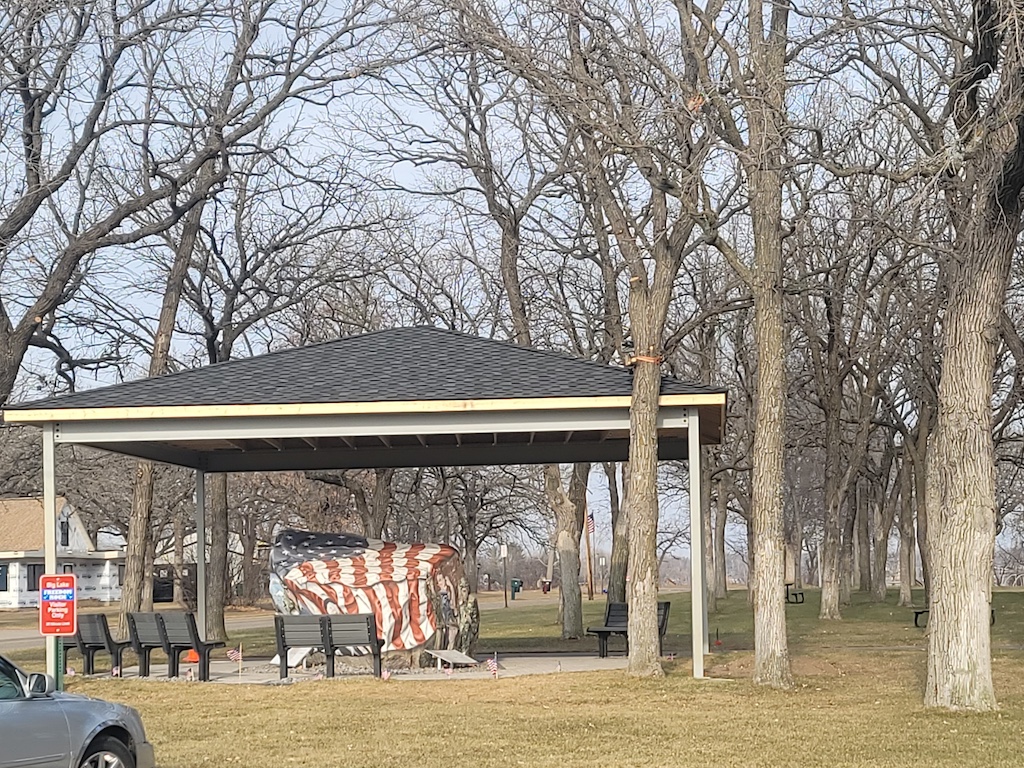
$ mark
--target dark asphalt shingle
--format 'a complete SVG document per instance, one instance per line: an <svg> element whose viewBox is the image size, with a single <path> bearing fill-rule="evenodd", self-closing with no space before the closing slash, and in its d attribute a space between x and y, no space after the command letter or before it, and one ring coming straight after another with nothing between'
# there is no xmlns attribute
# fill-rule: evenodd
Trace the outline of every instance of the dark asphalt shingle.
<svg viewBox="0 0 1024 768"><path fill-rule="evenodd" d="M513 344L430 327L415 327L386 330L165 375L7 407L12 410L23 408L95 408L114 407L306 403L612 396L629 396L633 377L629 370L542 350L518 347ZM663 377L661 394L693 394L725 391Z"/></svg>

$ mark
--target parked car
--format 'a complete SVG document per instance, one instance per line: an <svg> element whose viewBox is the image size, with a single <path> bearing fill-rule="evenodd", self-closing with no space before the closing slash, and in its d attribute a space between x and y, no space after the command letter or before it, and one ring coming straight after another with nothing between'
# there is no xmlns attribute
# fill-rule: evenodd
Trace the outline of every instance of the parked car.
<svg viewBox="0 0 1024 768"><path fill-rule="evenodd" d="M147 768L155 768L153 746L148 742L139 713L130 707L84 696L56 691L53 677L41 674L28 675L0 655L0 768Z"/></svg>

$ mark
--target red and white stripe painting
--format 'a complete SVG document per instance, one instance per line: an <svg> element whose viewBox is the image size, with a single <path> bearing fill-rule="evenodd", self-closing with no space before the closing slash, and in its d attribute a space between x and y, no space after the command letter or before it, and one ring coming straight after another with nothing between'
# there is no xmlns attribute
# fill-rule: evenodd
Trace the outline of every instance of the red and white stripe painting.
<svg viewBox="0 0 1024 768"><path fill-rule="evenodd" d="M374 614L384 651L410 650L424 645L437 632L438 620L429 596L445 589L452 595L455 586L443 571L443 564L458 560L456 549L446 545L417 543L404 544L351 537L344 547L333 547L318 557L317 547L305 545L291 552L289 567L275 568L293 604L291 612L314 614ZM299 554L310 559L295 562Z"/></svg>

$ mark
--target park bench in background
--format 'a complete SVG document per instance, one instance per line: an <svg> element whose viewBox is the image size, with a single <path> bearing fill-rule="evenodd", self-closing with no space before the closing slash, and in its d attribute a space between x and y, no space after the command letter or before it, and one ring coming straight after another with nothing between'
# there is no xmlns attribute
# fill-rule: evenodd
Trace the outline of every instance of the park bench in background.
<svg viewBox="0 0 1024 768"><path fill-rule="evenodd" d="M170 649L160 613L128 613L128 620L131 644L139 658L139 677L148 677L150 673L150 658L152 650L161 650L170 657Z"/></svg>
<svg viewBox="0 0 1024 768"><path fill-rule="evenodd" d="M619 635L626 638L626 649L628 653L628 608L627 603L609 602L606 607L604 622L602 626L588 628L586 633L598 636L598 650L600 659L608 656L608 640L611 635ZM659 601L657 605L658 609L659 649L659 655L662 655L662 643L667 630L669 611L671 604L667 601Z"/></svg>
<svg viewBox="0 0 1024 768"><path fill-rule="evenodd" d="M116 670L120 671L123 650L130 645L130 641L119 641L114 639L110 632L107 617L103 614L87 614L78 616L77 625L77 630L74 636L76 645L83 658L83 673L87 675L94 674L95 660L95 655L100 652L107 652L111 657L111 663L112 671Z"/></svg>
<svg viewBox="0 0 1024 768"><path fill-rule="evenodd" d="M168 653L168 678L178 677L181 653L190 650L195 650L199 657L199 679L204 682L210 679L210 655L213 649L224 646L224 642L204 642L200 638L193 613L168 612L161 614L160 618L164 628Z"/></svg>
<svg viewBox="0 0 1024 768"><path fill-rule="evenodd" d="M785 599L787 603L797 604L801 604L805 602L805 596L803 590L796 587L794 583L790 582L785 584L786 595Z"/></svg>
<svg viewBox="0 0 1024 768"><path fill-rule="evenodd" d="M910 606L914 614L914 627L922 627L919 623L920 618L924 615L926 623L929 612L929 608L925 607L925 608ZM990 626L994 626L996 619L995 608L990 608Z"/></svg>
<svg viewBox="0 0 1024 768"><path fill-rule="evenodd" d="M335 677L335 656L339 654L352 656L371 655L374 675L380 678L382 669L381 652L382 644L377 633L375 618L372 614L335 614L318 616L306 615L275 615L275 631L281 678L286 678L288 674L288 650L295 648L307 648L320 649L324 652L327 668L326 677Z"/></svg>

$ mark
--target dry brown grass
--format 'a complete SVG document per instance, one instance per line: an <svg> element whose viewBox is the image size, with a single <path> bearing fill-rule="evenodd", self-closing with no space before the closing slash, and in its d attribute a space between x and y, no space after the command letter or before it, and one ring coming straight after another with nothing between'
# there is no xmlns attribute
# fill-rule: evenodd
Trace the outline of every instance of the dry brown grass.
<svg viewBox="0 0 1024 768"><path fill-rule="evenodd" d="M924 710L920 704L921 653L833 653L804 657L797 663L798 689L784 693L754 688L746 679L693 682L682 662L671 666L662 680L633 680L620 673L564 674L489 681L346 680L299 683L287 686L245 686L103 680L74 681L74 690L130 703L142 712L162 768L295 765L322 768L363 765L476 766L813 766L1020 766L1024 757L1024 660L1004 656L995 667L1004 710L993 715L958 715ZM715 674L742 673L748 654L731 654L720 659Z"/></svg>

